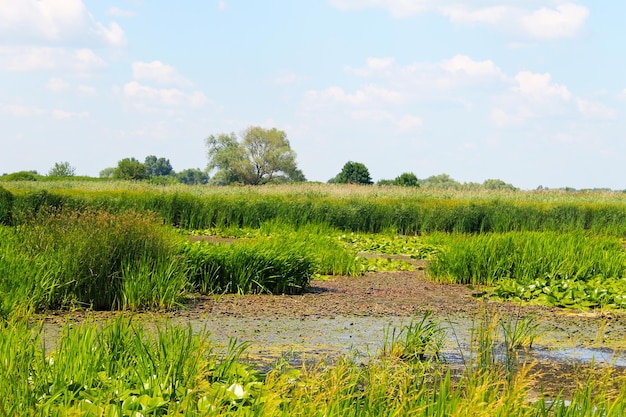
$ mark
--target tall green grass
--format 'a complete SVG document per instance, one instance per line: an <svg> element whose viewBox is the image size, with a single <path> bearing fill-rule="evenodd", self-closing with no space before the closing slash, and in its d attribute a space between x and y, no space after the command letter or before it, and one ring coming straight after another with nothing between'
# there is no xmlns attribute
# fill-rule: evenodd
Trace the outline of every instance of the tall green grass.
<svg viewBox="0 0 626 417"><path fill-rule="evenodd" d="M77 211L44 211L34 214L16 228L2 228L4 250L0 264L0 294L4 311L15 309L19 304L23 308L36 310L60 308L89 307L96 309L110 309L127 307L140 308L153 306L170 307L182 301L186 288L184 262L178 262L174 259L176 244L173 239L176 235L169 233L148 213L127 212L116 214L93 210Z"/></svg>
<svg viewBox="0 0 626 417"><path fill-rule="evenodd" d="M295 294L303 292L308 285L314 270L313 261L301 247L285 247L275 240L250 244L224 245L201 242L191 243L185 246L182 253L189 262L192 282L197 289L205 293L214 293L231 292L243 294L248 293L278 293Z"/></svg>
<svg viewBox="0 0 626 417"><path fill-rule="evenodd" d="M97 207L113 212L127 210L154 211L168 224L187 229L204 229L214 227L259 227L268 220L279 219L296 227L308 223L322 223L347 231L375 233L393 228L402 234L432 233L437 231L468 233L521 231L563 231L586 230L596 233L626 236L626 195L622 193L603 194L599 193L546 193L530 192L504 193L500 192L468 194L425 191L388 190L378 187L324 187L320 186L236 188L188 187L159 187L135 184L111 184L101 189L93 187L107 185L102 183L84 183L82 190L78 184L48 183L48 188L34 188L30 185L15 189L7 188L13 195L14 222L19 220L21 213L35 211L44 204L56 207Z"/></svg>
<svg viewBox="0 0 626 417"><path fill-rule="evenodd" d="M495 286L495 293L505 299L534 300L545 304L564 307L626 307L626 254L618 238L591 235L583 232L560 233L548 232L512 232L501 234L437 236L437 239L444 240L446 249L437 255L429 267L429 277L440 282Z"/></svg>
<svg viewBox="0 0 626 417"><path fill-rule="evenodd" d="M529 282L539 277L560 275L583 280L587 280L599 276L623 278L626 267L626 254L621 246L620 240L612 237L595 236L580 232L567 233L539 232L510 232L512 233L475 235L452 235L447 238L446 249L437 255L429 267L430 276L439 281L469 284L492 285L502 279L509 278Z"/></svg>

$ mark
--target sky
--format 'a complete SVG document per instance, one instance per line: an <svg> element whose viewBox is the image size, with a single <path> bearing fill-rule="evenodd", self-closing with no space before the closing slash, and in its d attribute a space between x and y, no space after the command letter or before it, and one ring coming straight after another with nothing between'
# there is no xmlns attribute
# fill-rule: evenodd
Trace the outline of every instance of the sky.
<svg viewBox="0 0 626 417"><path fill-rule="evenodd" d="M180 0L0 0L0 174L32 169L44 175L58 162L69 161L79 175L98 176L100 171L129 156L143 161L148 154L169 159L175 171L208 166L206 137L223 133L240 133L251 125L285 130L300 167L309 181L326 181L336 175L348 160L365 164L375 182L411 172L421 179L445 173L461 183L499 179L523 189L572 187L626 189L626 49L626 2L619 0L587 1L571 0Z"/></svg>

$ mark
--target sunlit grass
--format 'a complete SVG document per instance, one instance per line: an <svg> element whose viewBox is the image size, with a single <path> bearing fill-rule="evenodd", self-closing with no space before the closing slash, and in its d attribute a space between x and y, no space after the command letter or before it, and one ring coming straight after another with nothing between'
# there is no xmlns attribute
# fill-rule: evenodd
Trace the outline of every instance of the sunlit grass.
<svg viewBox="0 0 626 417"><path fill-rule="evenodd" d="M266 221L277 219L298 226L309 223L323 223L347 231L377 233L387 230L394 230L402 234L421 234L439 231L469 233L519 231L561 231L584 230L626 237L626 194L621 192L596 191L576 192L552 191L457 191L396 187L314 184L250 187L220 187L176 185L164 186L127 182L61 182L7 182L2 185L15 196L13 211L19 221L20 212L32 210L42 203L54 206L83 207L87 205L99 207L111 211L128 210L150 210L159 214L165 223L188 229L203 229L215 227L258 227Z"/></svg>

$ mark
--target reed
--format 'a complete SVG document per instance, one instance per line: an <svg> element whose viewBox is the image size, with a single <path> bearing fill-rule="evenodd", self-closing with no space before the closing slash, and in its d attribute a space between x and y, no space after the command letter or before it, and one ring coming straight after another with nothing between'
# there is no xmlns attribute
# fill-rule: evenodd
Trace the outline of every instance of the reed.
<svg viewBox="0 0 626 417"><path fill-rule="evenodd" d="M314 270L314 262L303 249L303 245L294 245L284 246L283 242L272 240L232 245L224 245L199 242L185 245L182 250L183 256L188 260L191 273L191 280L196 289L204 293L220 293L224 292L247 293L285 293L290 294L301 293L308 285Z"/></svg>
<svg viewBox="0 0 626 417"><path fill-rule="evenodd" d="M599 275L606 277L622 277L626 267L626 255L623 250L619 239L592 235L580 232L564 233L542 232L510 232L512 233L473 235L454 235L447 238L446 248L433 261L429 269L430 277L438 281L480 285L493 285L502 279L509 278L522 282L530 282L540 277L561 275L583 280L591 279Z"/></svg>
<svg viewBox="0 0 626 417"><path fill-rule="evenodd" d="M3 253L4 261L0 265L5 273L0 281L1 294L6 311L20 304L36 310L56 308L90 307L96 309L120 308L131 299L124 296L126 281L143 277L127 266L136 264L147 265L140 269L146 281L140 298L133 298L135 307L147 307L156 304L172 305L180 301L184 294L183 275L162 266L175 254L174 235L169 233L148 213L141 214L130 212L115 214L95 210L75 211L54 211L42 210L28 218L19 227L3 229L7 251ZM158 300L147 300L148 295Z"/></svg>
<svg viewBox="0 0 626 417"><path fill-rule="evenodd" d="M75 182L70 183L56 182L18 184L6 182L5 188L13 195L14 223L25 213L31 213L43 205L72 208L89 206L102 208L112 212L131 210L156 212L165 223L188 229L204 229L214 227L258 227L268 220L279 219L294 226L310 223L323 223L347 231L374 233L392 229L402 234L423 234L437 231L471 233L519 231L568 231L581 230L626 237L626 194L616 192L582 192L576 193L552 192L457 192L425 190L407 190L400 187L367 187L318 185L249 187L161 186L135 183Z"/></svg>

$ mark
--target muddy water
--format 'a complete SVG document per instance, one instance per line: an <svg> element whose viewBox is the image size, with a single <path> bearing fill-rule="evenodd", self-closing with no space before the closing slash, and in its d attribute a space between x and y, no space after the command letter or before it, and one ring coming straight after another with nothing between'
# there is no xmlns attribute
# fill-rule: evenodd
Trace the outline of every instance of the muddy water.
<svg viewBox="0 0 626 417"><path fill-rule="evenodd" d="M206 330L219 348L225 348L231 339L250 343L247 353L250 360L264 367L269 365L282 357L296 363L306 360L316 361L326 357L332 358L344 354L352 355L361 360L365 360L381 348L389 332L409 323L410 317L353 317L337 316L330 318L255 317L178 315L174 314L167 318L161 315L137 315L133 320L148 328L161 324L166 320L179 325L190 325L195 332ZM536 342L531 350L522 359L553 363L587 363L591 362L626 367L626 356L620 353L626 346L626 328L622 325L607 326L605 320L582 320L576 316L567 315L560 317L543 318L538 329ZM442 357L450 363L462 363L468 357L472 330L477 326L475 318L469 316L435 317L446 334ZM44 323L43 331L47 349L53 349L62 327L58 322Z"/></svg>

